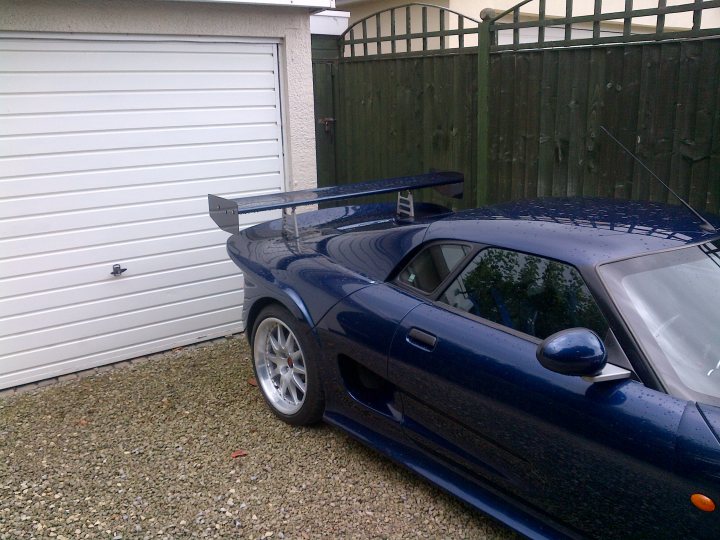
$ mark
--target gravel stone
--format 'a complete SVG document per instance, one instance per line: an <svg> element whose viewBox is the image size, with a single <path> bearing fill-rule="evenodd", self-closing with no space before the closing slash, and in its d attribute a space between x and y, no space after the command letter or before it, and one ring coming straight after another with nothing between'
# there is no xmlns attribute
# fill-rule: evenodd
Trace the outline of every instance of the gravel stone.
<svg viewBox="0 0 720 540"><path fill-rule="evenodd" d="M323 425L309 429L284 425L269 412L257 388L246 383L252 376L246 340L233 337L207 345L176 349L118 370L109 370L90 377L66 378L54 385L29 392L0 395L0 540L41 538L70 539L245 538L249 539L372 538L462 538L499 540L517 537L512 531L472 509L336 429ZM248 454L234 459L230 456L240 448Z"/></svg>

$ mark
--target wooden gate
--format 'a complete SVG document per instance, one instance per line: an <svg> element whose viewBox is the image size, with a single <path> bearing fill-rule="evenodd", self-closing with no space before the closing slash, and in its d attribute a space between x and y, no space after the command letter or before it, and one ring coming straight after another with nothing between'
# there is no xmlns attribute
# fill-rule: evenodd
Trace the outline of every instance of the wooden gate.
<svg viewBox="0 0 720 540"><path fill-rule="evenodd" d="M661 0L657 8L632 10L632 0L625 0L625 10L602 12L602 0L596 0L591 14L575 14L572 0L567 0L564 18L547 14L544 0L526 0L500 15L485 10L481 22L435 6L413 4L382 11L354 24L338 41L334 78L334 173L320 175L321 185L424 172L434 168L459 170L466 175L465 206L540 196L597 196L646 199L673 202L664 188L657 183L598 128L604 125L639 156L662 178L700 210L720 211L720 0L668 6Z"/></svg>
<svg viewBox="0 0 720 540"><path fill-rule="evenodd" d="M450 169L463 172L468 180L477 176L477 38L479 22L436 6L414 4L377 13L355 24L339 39L334 76L334 106L335 176L319 173L319 185L341 184L367 179L416 174L435 169ZM476 181L468 181L465 199L469 206L474 206ZM329 134L320 134L319 148L326 147ZM314 65L317 73L323 68L318 58ZM325 106L316 100L316 108Z"/></svg>

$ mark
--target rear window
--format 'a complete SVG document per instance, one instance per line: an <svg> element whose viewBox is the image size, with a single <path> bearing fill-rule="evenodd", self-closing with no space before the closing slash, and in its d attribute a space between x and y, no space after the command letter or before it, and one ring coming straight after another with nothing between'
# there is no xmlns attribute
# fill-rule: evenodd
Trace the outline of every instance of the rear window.
<svg viewBox="0 0 720 540"><path fill-rule="evenodd" d="M426 248L413 258L410 262L399 274L398 281L403 284L419 290L425 293L430 293L436 289L461 262L470 250L470 246L457 244L435 244Z"/></svg>

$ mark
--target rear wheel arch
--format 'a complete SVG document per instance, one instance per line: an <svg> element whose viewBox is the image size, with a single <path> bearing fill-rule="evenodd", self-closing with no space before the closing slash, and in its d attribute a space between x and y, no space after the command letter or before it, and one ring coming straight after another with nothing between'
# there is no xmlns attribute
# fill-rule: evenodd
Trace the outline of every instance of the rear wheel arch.
<svg viewBox="0 0 720 540"><path fill-rule="evenodd" d="M266 307L273 305L279 306L287 310L299 321L306 324L312 328L312 322L306 307L299 299L295 299L289 295L287 299L280 300L279 298L269 296L260 298L254 301L248 312L247 318L245 322L245 331L249 342L252 347L252 331L258 316Z"/></svg>

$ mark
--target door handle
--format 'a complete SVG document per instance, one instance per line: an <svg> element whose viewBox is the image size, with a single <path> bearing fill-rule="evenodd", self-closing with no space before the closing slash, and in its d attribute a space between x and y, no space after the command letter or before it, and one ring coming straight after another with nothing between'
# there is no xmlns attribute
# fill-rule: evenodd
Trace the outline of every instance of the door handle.
<svg viewBox="0 0 720 540"><path fill-rule="evenodd" d="M407 335L407 341L411 344L427 350L433 350L437 342L436 336L416 328L411 328Z"/></svg>

